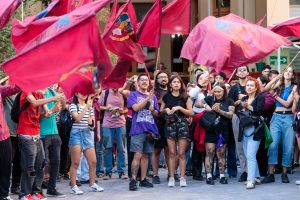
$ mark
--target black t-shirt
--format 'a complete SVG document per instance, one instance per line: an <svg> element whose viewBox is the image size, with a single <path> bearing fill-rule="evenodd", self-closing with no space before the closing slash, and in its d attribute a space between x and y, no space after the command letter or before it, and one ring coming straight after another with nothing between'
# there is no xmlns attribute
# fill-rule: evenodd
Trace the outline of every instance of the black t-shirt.
<svg viewBox="0 0 300 200"><path fill-rule="evenodd" d="M208 96L203 100L211 107L216 103L220 103L220 109L226 112L230 111L229 110L229 106L234 106L234 103L232 99L228 98L223 99L219 100L216 99L212 96ZM220 126L223 129L228 131L231 125L231 119L227 118L222 115L218 115L220 116L219 128Z"/></svg>
<svg viewBox="0 0 300 200"><path fill-rule="evenodd" d="M184 108L186 108L186 101L182 98L180 96L176 96L178 97L172 95L172 93L168 92L168 93L164 95L163 100L163 101L165 104L165 108L167 108L171 109L176 106L180 106ZM185 115L179 111L178 114L182 116L183 115Z"/></svg>
<svg viewBox="0 0 300 200"><path fill-rule="evenodd" d="M235 103L238 99L238 95L241 94L246 94L245 90L245 86L241 86L238 82L237 84L230 88L230 90L228 94L228 97L234 101Z"/></svg>

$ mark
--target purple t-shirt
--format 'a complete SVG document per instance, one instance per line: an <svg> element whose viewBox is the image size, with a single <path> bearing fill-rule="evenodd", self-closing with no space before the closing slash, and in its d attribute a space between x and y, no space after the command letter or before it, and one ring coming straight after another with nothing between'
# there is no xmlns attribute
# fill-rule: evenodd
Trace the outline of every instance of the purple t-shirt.
<svg viewBox="0 0 300 200"><path fill-rule="evenodd" d="M154 101L154 110L155 110L159 111L159 107L157 102L157 98L153 94L153 98L148 102L144 108L137 112L136 112L132 109L132 124L130 132L130 135L135 135L139 134L148 133L158 134L158 131L154 118L149 109L150 103L150 101ZM139 92L140 91L134 91L136 92L131 92L128 97L128 103L127 101L128 108L132 108L132 106L141 102L148 97L144 94Z"/></svg>

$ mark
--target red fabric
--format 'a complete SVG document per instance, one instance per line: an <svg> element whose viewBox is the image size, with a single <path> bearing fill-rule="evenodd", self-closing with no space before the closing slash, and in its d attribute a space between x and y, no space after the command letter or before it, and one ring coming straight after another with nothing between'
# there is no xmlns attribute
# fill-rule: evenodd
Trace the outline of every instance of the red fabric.
<svg viewBox="0 0 300 200"><path fill-rule="evenodd" d="M112 68L110 60L100 36L99 28L94 14L109 2L109 0L102 0L87 4L75 10L69 14L62 16L51 26L27 44L19 54L7 61L2 65L7 74L10 76L11 81L17 84L24 91L29 92L46 87L63 80L66 80L68 76L80 69L85 63L92 63L97 68L98 80L101 80L111 72ZM91 89L81 87L85 92ZM71 85L76 85L78 82L74 80Z"/></svg>
<svg viewBox="0 0 300 200"><path fill-rule="evenodd" d="M93 0L60 0L60 2L56 9L52 10L50 14L52 15L50 16L60 16L70 12L74 10L79 7L91 2L93 2Z"/></svg>
<svg viewBox="0 0 300 200"><path fill-rule="evenodd" d="M195 115L194 114L193 121L197 124L196 126L194 134L194 139L197 151L200 152L206 151L205 150L205 135L206 133L204 128L200 126L200 121L202 117L205 112L202 112Z"/></svg>
<svg viewBox="0 0 300 200"><path fill-rule="evenodd" d="M119 59L116 65L110 75L106 78L104 80L102 84L102 89L104 90L112 88L121 88L124 84L126 80L127 74L131 66L131 64L132 62L122 58L119 58Z"/></svg>
<svg viewBox="0 0 300 200"><path fill-rule="evenodd" d="M293 18L278 24L275 26L271 28L271 32L272 31L280 35L287 37L289 36L300 37L300 17L295 17L297 18Z"/></svg>
<svg viewBox="0 0 300 200"><path fill-rule="evenodd" d="M0 4L0 30L6 25L10 18L14 13L18 6L20 5L21 1L22 0L2 0Z"/></svg>
<svg viewBox="0 0 300 200"><path fill-rule="evenodd" d="M265 14L256 24L260 26L262 26L262 24L266 19L267 15Z"/></svg>
<svg viewBox="0 0 300 200"><path fill-rule="evenodd" d="M58 18L57 17L47 18L45 20L45 17L49 16L49 13L56 8L59 4L61 0L55 0L51 2L48 7L36 15L27 17L24 21L21 21L17 19L14 19L12 23L12 32L11 30L12 38L12 42L16 50L16 53L19 53L26 44L31 40L41 33L50 26L58 20Z"/></svg>
<svg viewBox="0 0 300 200"><path fill-rule="evenodd" d="M103 35L103 39L108 50L109 50L120 57L131 61L135 61L139 63L144 63L145 57L144 53L141 47L141 45L136 42L135 34L136 32L136 16L134 8L132 4L131 0L128 0L125 4L121 6L116 15L112 14L109 19L107 24Z"/></svg>
<svg viewBox="0 0 300 200"><path fill-rule="evenodd" d="M17 134L22 134L34 136L39 136L40 134L40 114L42 106L39 106L35 107L31 104L30 103L29 107L24 110L20 113L18 126L17 129ZM22 107L25 102L27 102L27 96L31 94L38 100L38 99L42 99L45 97L44 96L41 92L37 92L29 93L22 92L20 98L20 108Z"/></svg>
<svg viewBox="0 0 300 200"><path fill-rule="evenodd" d="M290 45L291 43L289 40L265 28L241 19L234 20L223 18L216 18L212 16L208 16L194 27L183 46L181 53L181 57L191 60L194 63L214 67L217 73L226 68L233 68L257 62L265 57L281 46L284 45Z"/></svg>
<svg viewBox="0 0 300 200"><path fill-rule="evenodd" d="M137 32L138 42L142 45L157 48L160 46L161 24L162 8L162 1L160 0L156 0L154 4L150 10L147 13L144 18L138 25L138 30Z"/></svg>
<svg viewBox="0 0 300 200"><path fill-rule="evenodd" d="M163 6L162 13L162 25L161 30L162 34L189 34L190 30L191 20L191 0L173 0L173 1L164 7Z"/></svg>

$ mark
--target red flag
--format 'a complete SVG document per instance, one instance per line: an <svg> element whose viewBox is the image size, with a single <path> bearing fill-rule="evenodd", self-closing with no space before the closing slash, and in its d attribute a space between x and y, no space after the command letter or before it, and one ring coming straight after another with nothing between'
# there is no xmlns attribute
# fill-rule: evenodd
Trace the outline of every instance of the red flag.
<svg viewBox="0 0 300 200"><path fill-rule="evenodd" d="M195 27L189 35L181 51L181 57L191 60L194 63L216 68L216 72L220 72L223 68L232 68L249 64L256 62L265 57L278 48L283 45L289 45L292 43L285 38L277 34L275 34L269 30L255 24L250 23L246 21L237 23L237 21L227 20L223 18L217 18L209 16L196 25Z"/></svg>
<svg viewBox="0 0 300 200"><path fill-rule="evenodd" d="M136 17L134 9L131 0L128 0L125 4L121 6L114 18L109 18L107 25L103 34L103 39L108 50L109 50L120 57L131 61L135 61L139 63L144 63L145 56L140 44L135 41L136 23Z"/></svg>
<svg viewBox="0 0 300 200"><path fill-rule="evenodd" d="M118 62L109 76L105 78L102 84L102 89L117 88L121 88L124 84L126 80L127 73L129 70L131 66L131 61L121 58L119 58Z"/></svg>
<svg viewBox="0 0 300 200"><path fill-rule="evenodd" d="M153 6L152 7L145 16L142 22L139 23L137 32L138 42L142 45L157 48L160 46L161 25L162 8L162 4L161 0L156 0Z"/></svg>
<svg viewBox="0 0 300 200"><path fill-rule="evenodd" d="M296 37L300 37L300 17L295 17L297 18L293 18L280 23L270 29L274 32L285 37L292 36Z"/></svg>
<svg viewBox="0 0 300 200"><path fill-rule="evenodd" d="M60 17L60 19L38 36L28 43L18 55L7 61L2 66L12 81L25 91L29 92L46 87L50 85L64 80L74 72L74 69L79 69L83 64L90 63L97 67L98 73L98 78L101 79L109 74L112 68L110 61L102 40L101 39L98 25L94 14L107 4L110 0L102 0L93 2L81 7L66 15ZM72 84L76 85L77 81Z"/></svg>
<svg viewBox="0 0 300 200"><path fill-rule="evenodd" d="M21 1L22 0L3 0L5 1L1 1L0 8L0 30L6 25L10 18L13 14L19 5L20 5Z"/></svg>
<svg viewBox="0 0 300 200"><path fill-rule="evenodd" d="M52 10L50 13L51 16L60 16L70 12L74 10L79 7L91 2L93 2L93 0L60 0L60 2L56 9Z"/></svg>
<svg viewBox="0 0 300 200"><path fill-rule="evenodd" d="M59 84L63 90L66 97L69 99L76 93L78 92L84 95L89 95L95 93L94 84L94 80L93 82L94 77L93 74L94 68L93 63L87 63L80 66L78 67L73 69L70 73L65 76L62 76L60 80Z"/></svg>
<svg viewBox="0 0 300 200"><path fill-rule="evenodd" d="M12 37L12 42L16 50L16 53L19 53L21 50L27 43L38 35L59 19L55 17L44 19L44 17L47 17L52 10L55 10L59 4L61 0L55 0L51 2L48 7L39 13L33 16L28 17L23 21L19 21L21 20L14 19L12 23L12 29L11 33Z"/></svg>
<svg viewBox="0 0 300 200"><path fill-rule="evenodd" d="M190 30L191 18L190 20L191 12L191 0L175 0L164 7L163 6L162 13L162 31L161 29L162 34L189 34Z"/></svg>
<svg viewBox="0 0 300 200"><path fill-rule="evenodd" d="M118 0L114 0L113 6L112 6L108 19L106 27L105 25L104 33L108 32L110 28L113 24L115 22L115 18L116 18L119 7L118 6Z"/></svg>
<svg viewBox="0 0 300 200"><path fill-rule="evenodd" d="M257 25L262 26L262 24L265 20L267 16L266 14L257 22L256 23Z"/></svg>

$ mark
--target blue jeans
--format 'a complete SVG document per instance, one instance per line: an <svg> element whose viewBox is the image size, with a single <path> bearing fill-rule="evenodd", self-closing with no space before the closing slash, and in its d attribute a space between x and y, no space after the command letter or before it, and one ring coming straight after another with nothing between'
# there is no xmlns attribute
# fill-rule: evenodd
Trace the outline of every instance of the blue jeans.
<svg viewBox="0 0 300 200"><path fill-rule="evenodd" d="M112 173L112 168L113 168L112 164L113 158L113 147L114 139L116 139L117 147L117 171L119 174L124 173L125 169L125 127L113 128L104 128L103 126L103 138L104 154L104 158L105 174L109 174Z"/></svg>
<svg viewBox="0 0 300 200"><path fill-rule="evenodd" d="M78 179L81 181L85 181L89 180L89 166L85 156L82 154L84 153L82 153L79 165L77 170L77 174L76 174Z"/></svg>
<svg viewBox="0 0 300 200"><path fill-rule="evenodd" d="M101 123L100 128L100 133L101 137L100 141L95 143L96 157L97 161L96 168L96 173L97 175L101 173L104 173L104 163L103 146L103 128Z"/></svg>
<svg viewBox="0 0 300 200"><path fill-rule="evenodd" d="M282 145L283 145L282 149L283 153L282 158L282 166L285 167L290 167L292 166L292 162L294 150L295 134L292 127L293 121L293 115L291 114L282 114L274 113L270 123L270 130L273 140L273 141L269 148L268 158L268 162L269 166L270 164L274 165L278 164L278 148L280 140L281 138L282 140Z"/></svg>
<svg viewBox="0 0 300 200"><path fill-rule="evenodd" d="M255 178L258 177L260 177L259 170L257 162L256 155L260 145L260 141L255 141L254 142L252 133L254 132L254 126L252 126L244 129L243 134L243 138L242 142L243 144L244 154L245 154L247 159L248 175L247 180L250 181L255 182Z"/></svg>

